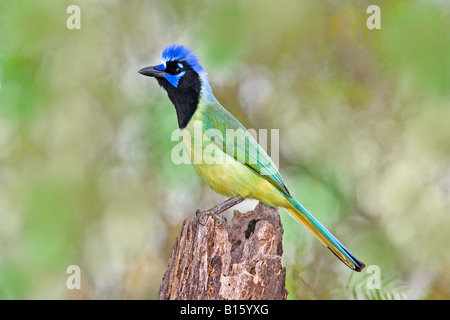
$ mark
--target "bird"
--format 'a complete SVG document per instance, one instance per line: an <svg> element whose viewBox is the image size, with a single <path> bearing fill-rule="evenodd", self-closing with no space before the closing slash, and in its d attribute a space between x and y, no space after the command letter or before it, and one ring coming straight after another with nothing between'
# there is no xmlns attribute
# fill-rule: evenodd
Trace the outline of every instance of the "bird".
<svg viewBox="0 0 450 320"><path fill-rule="evenodd" d="M185 147L189 154L192 165L198 174L214 191L227 197L225 201L208 210L197 210L198 215L208 214L216 216L246 199L255 199L271 207L282 207L308 230L337 257L352 270L359 272L366 266L359 260L299 202L291 195L274 163L266 152L233 115L219 103L212 92L207 73L192 50L181 44L173 44L166 47L162 53L160 64L142 68L138 72L143 75L155 78L160 86L164 89L175 108L179 127ZM200 139L194 137L200 133Z"/></svg>

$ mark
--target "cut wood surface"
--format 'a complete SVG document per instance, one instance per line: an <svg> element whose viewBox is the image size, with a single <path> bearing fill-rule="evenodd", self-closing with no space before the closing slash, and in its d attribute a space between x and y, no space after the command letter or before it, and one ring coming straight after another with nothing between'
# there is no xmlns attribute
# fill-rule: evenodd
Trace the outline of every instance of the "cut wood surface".
<svg viewBox="0 0 450 320"><path fill-rule="evenodd" d="M204 215L201 219L201 224L196 216L183 222L180 234L175 242L170 260L159 291L159 300L180 300L189 299L193 300L244 299L266 299L275 300L286 299L287 293L285 282L286 271L281 262L283 229L281 223L278 210L259 203L254 210L244 213L235 210L234 215L231 222L221 224L218 220L209 215Z"/></svg>

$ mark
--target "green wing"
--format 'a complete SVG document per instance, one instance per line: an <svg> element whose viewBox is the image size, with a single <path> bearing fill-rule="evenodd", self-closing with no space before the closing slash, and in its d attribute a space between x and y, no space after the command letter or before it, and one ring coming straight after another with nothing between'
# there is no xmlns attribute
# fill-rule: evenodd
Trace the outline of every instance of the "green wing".
<svg viewBox="0 0 450 320"><path fill-rule="evenodd" d="M287 188L284 184L276 166L266 152L251 135L239 121L235 118L225 109L221 106L206 106L202 115L204 132L207 137L227 154L246 166L276 187L281 191L290 197L291 196Z"/></svg>

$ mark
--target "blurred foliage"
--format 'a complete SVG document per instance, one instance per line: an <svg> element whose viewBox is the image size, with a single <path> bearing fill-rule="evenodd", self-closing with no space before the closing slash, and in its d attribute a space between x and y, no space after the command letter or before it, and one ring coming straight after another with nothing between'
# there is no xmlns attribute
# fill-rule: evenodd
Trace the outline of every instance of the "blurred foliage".
<svg viewBox="0 0 450 320"><path fill-rule="evenodd" d="M201 182L190 165L176 165L171 162L171 150L178 142L169 139L177 124L174 108L156 82L136 73L141 67L158 63L163 47L178 42L192 48L209 74L215 97L249 128L280 129L280 170L291 192L349 248L366 264L380 267L382 288L371 291L366 284L371 273L352 273L307 232L280 210L285 231L284 252L289 299L448 299L450 295L450 235L448 231L450 219L450 7L447 1L218 1L99 1L1 0L0 11L0 299L95 298L155 299L173 244L183 220L192 216L197 208L207 208L224 199ZM81 267L82 290L68 290L66 268L73 263ZM381 7L381 30L367 30L367 6L375 3ZM66 8L73 3L81 7L81 30L68 30ZM242 203L241 210L251 209L255 202Z"/></svg>

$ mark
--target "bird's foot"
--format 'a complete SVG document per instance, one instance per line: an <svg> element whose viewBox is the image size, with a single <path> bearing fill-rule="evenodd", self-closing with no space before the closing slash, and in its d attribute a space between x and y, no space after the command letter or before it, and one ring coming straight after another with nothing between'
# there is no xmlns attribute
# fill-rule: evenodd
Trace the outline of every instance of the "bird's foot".
<svg viewBox="0 0 450 320"><path fill-rule="evenodd" d="M212 217L215 221L219 221L220 222L216 225L219 226L223 225L221 224L226 224L227 220L221 213L222 212L216 212L212 210L206 210L198 209L196 212L196 216L199 223L203 226L207 223L205 222L201 222L205 220L204 219L205 215L208 215Z"/></svg>
<svg viewBox="0 0 450 320"><path fill-rule="evenodd" d="M198 220L201 225L205 225L206 224L202 222L203 217L207 214L212 216L216 221L220 221L217 226L221 226L223 224L227 222L226 218L222 215L220 214L222 213L228 209L239 203L243 201L245 199L241 196L235 196L237 197L230 198L225 201L222 203L212 208L207 210L203 210L199 209L197 210L196 215Z"/></svg>

